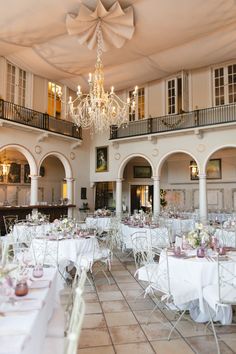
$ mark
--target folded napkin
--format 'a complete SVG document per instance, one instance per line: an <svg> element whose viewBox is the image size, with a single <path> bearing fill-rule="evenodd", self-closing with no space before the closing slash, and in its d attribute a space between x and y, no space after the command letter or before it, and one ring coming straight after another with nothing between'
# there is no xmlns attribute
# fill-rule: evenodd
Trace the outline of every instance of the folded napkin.
<svg viewBox="0 0 236 354"><path fill-rule="evenodd" d="M46 288L50 288L51 284L51 280L46 279L42 279L38 280L31 279L32 281L30 285L30 289L37 289Z"/></svg>

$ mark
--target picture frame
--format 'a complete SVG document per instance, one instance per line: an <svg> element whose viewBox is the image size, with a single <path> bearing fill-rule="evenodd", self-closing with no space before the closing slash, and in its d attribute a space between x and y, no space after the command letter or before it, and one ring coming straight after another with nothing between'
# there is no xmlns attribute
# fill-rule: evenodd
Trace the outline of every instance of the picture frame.
<svg viewBox="0 0 236 354"><path fill-rule="evenodd" d="M8 175L8 179L7 183L21 183L21 165L17 163L11 163L10 170Z"/></svg>
<svg viewBox="0 0 236 354"><path fill-rule="evenodd" d="M108 170L108 148L107 146L103 146L101 147L96 147L96 166L95 171L98 172L107 172Z"/></svg>
<svg viewBox="0 0 236 354"><path fill-rule="evenodd" d="M86 200L87 198L87 188L85 187L81 187L81 200Z"/></svg>
<svg viewBox="0 0 236 354"><path fill-rule="evenodd" d="M30 176L30 168L29 164L25 164L24 167L24 183L27 184L31 183L31 180L29 176Z"/></svg>
<svg viewBox="0 0 236 354"><path fill-rule="evenodd" d="M207 179L221 179L222 177L221 160L222 159L210 159L208 162L206 170Z"/></svg>
<svg viewBox="0 0 236 354"><path fill-rule="evenodd" d="M210 159L207 164L206 171L206 178L209 179L221 179L222 177L221 159ZM198 175L198 171L196 163L194 161L190 161L190 179L193 180L197 180L199 179Z"/></svg>
<svg viewBox="0 0 236 354"><path fill-rule="evenodd" d="M151 168L151 166L133 166L133 177L136 178L151 178L152 173Z"/></svg>

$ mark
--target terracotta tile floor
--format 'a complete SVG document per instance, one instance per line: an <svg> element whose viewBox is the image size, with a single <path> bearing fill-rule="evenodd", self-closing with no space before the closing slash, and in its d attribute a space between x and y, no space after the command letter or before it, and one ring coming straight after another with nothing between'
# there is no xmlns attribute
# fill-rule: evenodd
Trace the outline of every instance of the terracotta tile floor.
<svg viewBox="0 0 236 354"><path fill-rule="evenodd" d="M216 348L211 329L205 330L205 326L201 324L192 324L188 321L182 320L177 329L173 334L170 341L166 340L173 318L172 313L162 313L158 310L153 313L147 325L146 323L154 306L152 299L148 297L139 296L142 292L142 287L133 276L135 272L134 262L126 259L122 261L115 257L111 273L108 275L112 285L108 284L106 279L101 273L96 275L93 289L89 284L85 288L86 313L84 321L79 345L78 354L151 354L155 353L162 354L189 354L193 353L202 354L216 354ZM217 330L220 341L221 354L229 354L236 353L236 327L233 329L226 326L223 326Z"/></svg>

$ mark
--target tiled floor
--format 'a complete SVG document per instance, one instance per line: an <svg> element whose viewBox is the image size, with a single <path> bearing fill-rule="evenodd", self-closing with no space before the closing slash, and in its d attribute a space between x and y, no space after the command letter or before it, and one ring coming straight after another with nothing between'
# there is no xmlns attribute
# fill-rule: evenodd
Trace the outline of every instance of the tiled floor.
<svg viewBox="0 0 236 354"><path fill-rule="evenodd" d="M216 348L213 336L211 330L205 331L205 326L200 324L192 324L186 320L182 320L177 329L173 334L172 338L169 342L166 337L171 327L171 321L173 317L171 313L161 313L158 309L152 316L148 324L146 324L147 320L150 315L154 305L153 301L148 297L144 300L143 296L138 297L142 292L142 287L134 277L135 268L132 262L125 260L114 258L112 269L110 276L111 285L108 284L106 278L101 274L97 274L94 289L89 285L85 287L86 314L80 339L78 354L149 354L153 353L164 354L189 354L193 353L204 354L216 354ZM223 326L217 330L220 337L220 346L222 354L229 354L236 353L236 327L232 327Z"/></svg>

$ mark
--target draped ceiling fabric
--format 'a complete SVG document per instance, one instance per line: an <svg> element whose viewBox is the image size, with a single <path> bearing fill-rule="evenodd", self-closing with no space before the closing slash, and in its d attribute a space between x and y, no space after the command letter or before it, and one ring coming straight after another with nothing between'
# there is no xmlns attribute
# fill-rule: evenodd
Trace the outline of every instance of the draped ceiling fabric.
<svg viewBox="0 0 236 354"><path fill-rule="evenodd" d="M121 48L127 39L131 39L133 35L134 31L133 9L131 6L123 11L118 1L113 4L111 8L107 11L100 0L98 0L98 4L94 12L81 3L78 16L74 16L73 14L67 14L66 20L66 24L69 35L76 35L80 44L87 44L89 49L95 49L97 41L97 28L99 23L100 23L103 41L102 42L103 51L107 51L111 47Z"/></svg>
<svg viewBox="0 0 236 354"><path fill-rule="evenodd" d="M116 0L102 0L101 4L95 0L10 0L0 2L0 55L5 56L10 61L24 69L31 71L41 76L64 83L73 89L80 83L84 92L87 88L88 73L93 71L96 57L96 49L90 49L94 47L94 38L92 34L96 21L93 16L101 12L101 18L105 40L105 49L109 49L103 54L103 60L105 76L105 84L108 89L112 84L117 89L129 88L153 80L159 79L185 69L199 68L203 66L230 60L236 58L236 0L119 0L121 8L116 4ZM80 24L81 14L85 19L86 32ZM129 18L134 21L130 26Z"/></svg>

